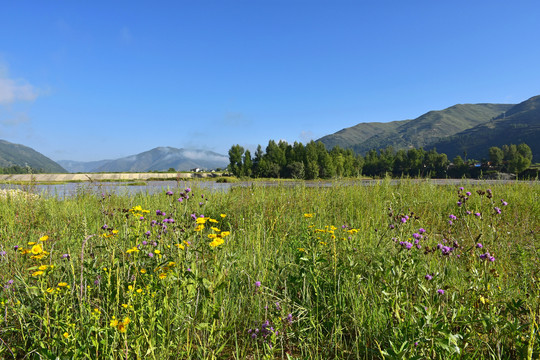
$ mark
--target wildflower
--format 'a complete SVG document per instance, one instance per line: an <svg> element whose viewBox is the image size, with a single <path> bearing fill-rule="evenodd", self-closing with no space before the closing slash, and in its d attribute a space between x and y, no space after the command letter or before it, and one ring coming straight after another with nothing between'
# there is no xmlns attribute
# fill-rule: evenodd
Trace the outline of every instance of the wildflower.
<svg viewBox="0 0 540 360"><path fill-rule="evenodd" d="M176 200L179 202L183 202L183 198L181 197Z"/></svg>
<svg viewBox="0 0 540 360"><path fill-rule="evenodd" d="M43 236L38 240L42 241L46 241L50 238L46 235L44 236Z"/></svg>
<svg viewBox="0 0 540 360"><path fill-rule="evenodd" d="M313 216L313 214L311 213L305 213L304 216L306 218L312 218Z"/></svg>
<svg viewBox="0 0 540 360"><path fill-rule="evenodd" d="M255 284L255 286L256 288L260 288L261 284L261 282L260 281L256 281Z"/></svg>
<svg viewBox="0 0 540 360"><path fill-rule="evenodd" d="M430 280L432 280L432 275L428 274L426 274L425 277L425 279L429 281Z"/></svg>
<svg viewBox="0 0 540 360"><path fill-rule="evenodd" d="M417 231L421 234L423 234L427 231L423 228L421 228Z"/></svg>
<svg viewBox="0 0 540 360"><path fill-rule="evenodd" d="M62 257L64 259L68 259L69 260L70 259L70 255L68 254L63 254Z"/></svg>
<svg viewBox="0 0 540 360"><path fill-rule="evenodd" d="M494 209L497 214L501 214L501 209L497 207L494 208Z"/></svg>
<svg viewBox="0 0 540 360"><path fill-rule="evenodd" d="M101 228L102 230L106 230L108 227L107 223L106 225L105 223Z"/></svg>
<svg viewBox="0 0 540 360"><path fill-rule="evenodd" d="M43 274L45 272L43 271L36 271L32 273L32 276L39 276Z"/></svg>
<svg viewBox="0 0 540 360"><path fill-rule="evenodd" d="M396 227L392 224L390 224L389 227L390 229L394 229Z"/></svg>
<svg viewBox="0 0 540 360"><path fill-rule="evenodd" d="M167 191L166 194L168 196L172 196L173 194L173 192L171 191Z"/></svg>
<svg viewBox="0 0 540 360"><path fill-rule="evenodd" d="M481 243L477 243L476 246L476 247L481 249L482 247L483 249L483 245Z"/></svg>
<svg viewBox="0 0 540 360"><path fill-rule="evenodd" d="M31 250L32 254L37 255L42 253L43 251L43 249L41 245L39 244L35 245L34 245Z"/></svg>
<svg viewBox="0 0 540 360"><path fill-rule="evenodd" d="M445 291L442 289L438 289L437 292L438 294L443 295L444 295Z"/></svg>
<svg viewBox="0 0 540 360"><path fill-rule="evenodd" d="M58 282L58 287L66 287L68 284L65 282L60 282L59 284Z"/></svg>
<svg viewBox="0 0 540 360"><path fill-rule="evenodd" d="M501 202L503 206L507 206L509 204L507 202L502 199L501 198Z"/></svg>
<svg viewBox="0 0 540 360"><path fill-rule="evenodd" d="M452 220L456 220L457 218L455 215L451 214L450 216L449 214L449 218Z"/></svg>
<svg viewBox="0 0 540 360"><path fill-rule="evenodd" d="M70 335L66 332L64 332L63 335L63 337L67 339L69 336Z"/></svg>
<svg viewBox="0 0 540 360"><path fill-rule="evenodd" d="M222 218L225 218L226 216L226 214L220 214L221 219Z"/></svg>
<svg viewBox="0 0 540 360"><path fill-rule="evenodd" d="M37 269L43 271L47 269L49 267L46 265L42 265Z"/></svg>
<svg viewBox="0 0 540 360"><path fill-rule="evenodd" d="M206 219L202 217L200 217L196 219L196 223L199 224L204 224L206 223Z"/></svg>
<svg viewBox="0 0 540 360"><path fill-rule="evenodd" d="M162 279L166 278L167 276L167 274L165 273L161 273L160 275L159 273L159 278Z"/></svg>
<svg viewBox="0 0 540 360"><path fill-rule="evenodd" d="M154 254L150 252L149 254L148 252L148 256L151 258L154 257Z"/></svg>

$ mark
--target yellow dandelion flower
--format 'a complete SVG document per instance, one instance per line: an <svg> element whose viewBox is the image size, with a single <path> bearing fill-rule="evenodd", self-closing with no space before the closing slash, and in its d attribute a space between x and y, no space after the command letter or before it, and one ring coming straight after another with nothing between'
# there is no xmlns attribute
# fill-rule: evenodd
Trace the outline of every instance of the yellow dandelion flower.
<svg viewBox="0 0 540 360"><path fill-rule="evenodd" d="M139 271L143 274L145 274L147 272L146 269L142 269Z"/></svg>
<svg viewBox="0 0 540 360"><path fill-rule="evenodd" d="M211 218L207 221L214 223L218 223L219 222L215 219Z"/></svg>
<svg viewBox="0 0 540 360"><path fill-rule="evenodd" d="M196 224L204 224L206 223L206 219L201 217L200 217L196 219Z"/></svg>
<svg viewBox="0 0 540 360"><path fill-rule="evenodd" d="M305 213L304 216L306 218L312 218L313 216L313 214L311 213Z"/></svg>
<svg viewBox="0 0 540 360"><path fill-rule="evenodd" d="M127 331L126 326L121 322L119 323L117 328L119 332L124 333Z"/></svg>
<svg viewBox="0 0 540 360"><path fill-rule="evenodd" d="M128 308L128 304L122 304L121 306L124 308Z"/></svg>
<svg viewBox="0 0 540 360"><path fill-rule="evenodd" d="M125 317L123 321L123 323L124 325L128 325L131 321L129 317Z"/></svg>
<svg viewBox="0 0 540 360"><path fill-rule="evenodd" d="M221 237L225 237L231 234L230 233L229 231L224 231L220 233Z"/></svg>
<svg viewBox="0 0 540 360"><path fill-rule="evenodd" d="M166 278L167 276L167 274L165 273L161 273L160 275L159 273L159 278L162 279Z"/></svg>
<svg viewBox="0 0 540 360"><path fill-rule="evenodd" d="M33 273L32 272L32 276L39 276L43 274L45 272L41 271L37 271Z"/></svg>
<svg viewBox="0 0 540 360"><path fill-rule="evenodd" d="M221 230L215 227L211 227L212 230L216 232L221 232Z"/></svg>
<svg viewBox="0 0 540 360"><path fill-rule="evenodd" d="M41 254L43 251L43 249L41 245L39 244L37 244L33 246L31 250L32 254L37 255Z"/></svg>
<svg viewBox="0 0 540 360"><path fill-rule="evenodd" d="M305 249L303 248L298 248L298 251L303 252L305 252Z"/></svg>
<svg viewBox="0 0 540 360"><path fill-rule="evenodd" d="M226 216L226 214L220 214L221 218L225 218Z"/></svg>
<svg viewBox="0 0 540 360"><path fill-rule="evenodd" d="M185 248L184 245L180 244L175 244L175 246L182 250L186 249Z"/></svg>
<svg viewBox="0 0 540 360"><path fill-rule="evenodd" d="M207 238L214 239L219 235L215 234L208 234L207 236L209 237Z"/></svg>
<svg viewBox="0 0 540 360"><path fill-rule="evenodd" d="M140 294L143 290L139 288L139 289L136 290L136 292Z"/></svg>
<svg viewBox="0 0 540 360"><path fill-rule="evenodd" d="M217 238L213 240L209 245L212 247L216 247L223 244L224 242L225 241L221 238Z"/></svg>
<svg viewBox="0 0 540 360"><path fill-rule="evenodd" d="M113 320L111 320L110 325L111 327L115 327L118 326L119 323L118 320L117 320L113 318Z"/></svg>
<svg viewBox="0 0 540 360"><path fill-rule="evenodd" d="M46 292L48 293L52 293L56 290L53 288L47 288Z"/></svg>
<svg viewBox="0 0 540 360"><path fill-rule="evenodd" d="M46 270L48 267L47 265L41 265L38 269L42 271Z"/></svg>
<svg viewBox="0 0 540 360"><path fill-rule="evenodd" d="M69 336L70 335L66 332L64 332L63 335L63 337L67 339Z"/></svg>
<svg viewBox="0 0 540 360"><path fill-rule="evenodd" d="M204 229L204 225L201 224L199 225L195 228L195 232L196 230L197 232L202 230Z"/></svg>
<svg viewBox="0 0 540 360"><path fill-rule="evenodd" d="M39 255L35 255L31 256L31 259L39 260L45 257L45 254L43 253Z"/></svg>
<svg viewBox="0 0 540 360"><path fill-rule="evenodd" d="M162 252L159 250L155 250L155 254L159 254L158 255Z"/></svg>
<svg viewBox="0 0 540 360"><path fill-rule="evenodd" d="M30 242L29 241L28 246L32 246L36 244L36 242Z"/></svg>
<svg viewBox="0 0 540 360"><path fill-rule="evenodd" d="M43 236L38 240L42 241L46 241L50 238L46 235L44 236Z"/></svg>

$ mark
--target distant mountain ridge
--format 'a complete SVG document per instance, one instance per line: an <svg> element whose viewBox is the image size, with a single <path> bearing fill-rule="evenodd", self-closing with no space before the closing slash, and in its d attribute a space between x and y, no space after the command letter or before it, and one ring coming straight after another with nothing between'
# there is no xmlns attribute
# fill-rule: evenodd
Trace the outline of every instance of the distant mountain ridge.
<svg viewBox="0 0 540 360"><path fill-rule="evenodd" d="M436 148L438 152L446 153L450 159L458 155L462 156L466 153L468 158L480 159L487 158L489 147L495 146L500 147L504 145L526 143L531 149L533 156L533 161L540 161L540 94L514 106L498 116L486 122L460 132L434 143L430 144L426 149Z"/></svg>
<svg viewBox="0 0 540 360"><path fill-rule="evenodd" d="M130 156L112 160L105 160L89 162L81 162L66 160L57 161L70 172L133 172L166 171L171 168L173 168L178 171L188 171L195 168L199 168L205 170L220 168L225 168L229 162L228 156L223 155L207 150L187 149L168 147L158 147L151 150Z"/></svg>
<svg viewBox="0 0 540 360"><path fill-rule="evenodd" d="M66 173L67 171L61 166L49 158L29 147L19 144L15 144L4 140L0 140L0 167L11 167L16 165L22 167L28 166L35 170L36 170L48 173Z"/></svg>
<svg viewBox="0 0 540 360"><path fill-rule="evenodd" d="M480 159L487 158L489 147L510 144L527 143L533 152L533 159L540 162L540 135L538 131L540 124L540 96L536 96L518 104L460 104L438 111L431 111L415 119L411 119L384 123L361 123L318 139L328 148L336 146L353 149L357 153L363 155L373 149L379 150L391 146L396 150L422 147L426 149L436 148L439 153L445 153L451 159L457 155L467 154L468 158Z"/></svg>

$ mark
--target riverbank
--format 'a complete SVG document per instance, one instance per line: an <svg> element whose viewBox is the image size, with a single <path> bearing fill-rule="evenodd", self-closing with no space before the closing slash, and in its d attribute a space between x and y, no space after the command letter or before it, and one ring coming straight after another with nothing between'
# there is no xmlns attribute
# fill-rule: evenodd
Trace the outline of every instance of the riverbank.
<svg viewBox="0 0 540 360"><path fill-rule="evenodd" d="M135 181L140 180L144 181L155 180L167 180L213 178L221 176L221 173L205 173L201 172L195 173L185 173L181 172L179 173L103 173L49 174L0 174L0 181L9 182L36 182L40 183L47 182L91 182L114 181Z"/></svg>

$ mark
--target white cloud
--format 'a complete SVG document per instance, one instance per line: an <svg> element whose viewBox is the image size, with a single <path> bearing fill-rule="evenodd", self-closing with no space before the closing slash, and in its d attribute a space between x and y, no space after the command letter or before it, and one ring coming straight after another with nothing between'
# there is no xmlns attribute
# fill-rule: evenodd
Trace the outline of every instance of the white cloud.
<svg viewBox="0 0 540 360"><path fill-rule="evenodd" d="M303 144L307 143L314 139L314 133L310 131L302 131L299 136L300 139Z"/></svg>
<svg viewBox="0 0 540 360"><path fill-rule="evenodd" d="M38 89L23 79L13 79L9 77L7 66L0 64L0 105L8 105L20 101L34 101L38 96Z"/></svg>
<svg viewBox="0 0 540 360"><path fill-rule="evenodd" d="M38 92L36 88L24 80L15 80L4 77L0 77L0 104L5 105L11 104L20 101L32 101L36 99L38 95Z"/></svg>

